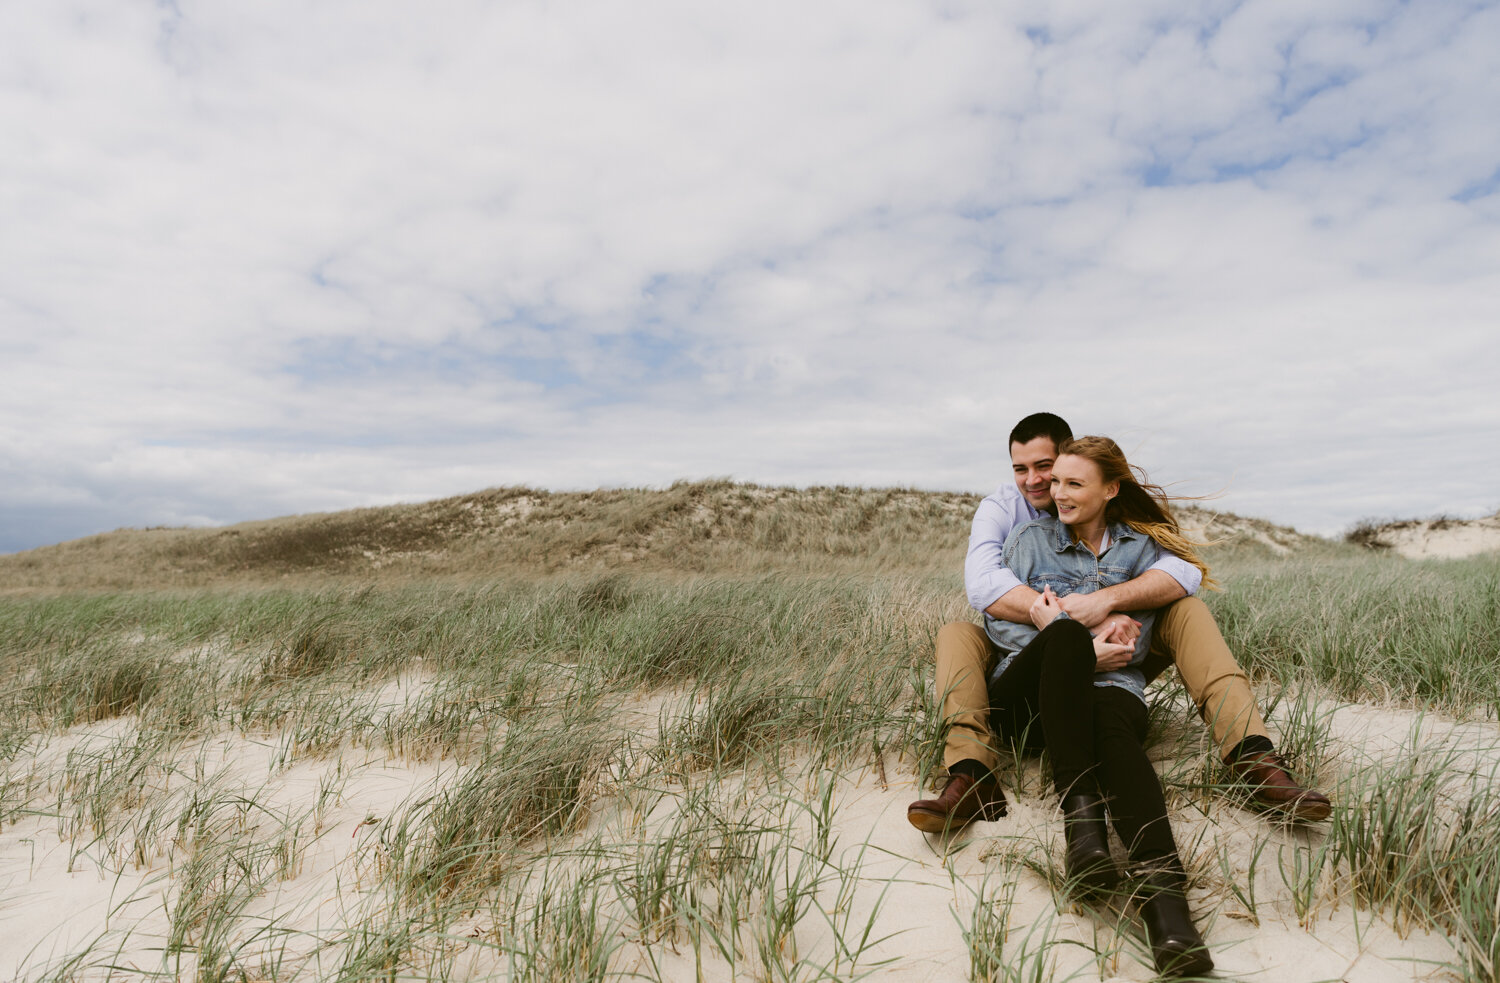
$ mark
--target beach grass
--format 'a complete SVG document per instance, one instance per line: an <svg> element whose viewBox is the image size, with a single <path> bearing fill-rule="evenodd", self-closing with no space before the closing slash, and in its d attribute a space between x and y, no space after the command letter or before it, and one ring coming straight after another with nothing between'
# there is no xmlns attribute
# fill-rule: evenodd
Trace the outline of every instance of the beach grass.
<svg viewBox="0 0 1500 983"><path fill-rule="evenodd" d="M505 546L509 572L480 577L451 563L433 575L359 579L323 570L317 556L361 541L378 517L320 520L309 540L269 537L236 557L279 556L297 576L119 588L18 585L0 599L0 829L11 859L31 849L29 878L86 876L101 885L87 932L35 932L14 965L19 979L852 980L922 972L922 925L941 924L953 939L953 973L977 980L1149 977L1149 960L1124 901L1096 912L1068 896L1057 857L1060 829L1045 800L1045 762L1011 756L1004 778L1018 799L1015 824L988 824L988 848L925 840L905 826L900 807L934 779L943 726L931 686L931 639L944 622L969 617L957 579L952 511L905 493L850 493L848 502L767 513L762 490L715 483L681 487L588 529L532 530L526 550L652 549L653 529L686 558L679 568L549 564L518 574L521 546ZM1330 821L1312 828L1258 818L1207 750L1204 729L1167 681L1152 704L1153 741L1202 923L1263 931L1282 918L1306 932L1335 917L1445 939L1438 971L1464 981L1500 979L1500 800L1496 794L1500 557L1422 563L1330 544L1285 556L1234 543L1211 554L1227 590L1207 599L1257 687L1283 752L1337 802ZM1351 708L1403 714L1410 723L1385 749L1347 746L1336 736ZM743 497L746 511L703 519L699 506ZM861 538L880 538L884 570L852 550ZM948 540L940 563L927 554L934 523ZM687 541L681 522L719 531ZM520 492L484 505L519 510ZM402 542L432 549L431 528ZM906 909L920 891L925 922Z"/></svg>

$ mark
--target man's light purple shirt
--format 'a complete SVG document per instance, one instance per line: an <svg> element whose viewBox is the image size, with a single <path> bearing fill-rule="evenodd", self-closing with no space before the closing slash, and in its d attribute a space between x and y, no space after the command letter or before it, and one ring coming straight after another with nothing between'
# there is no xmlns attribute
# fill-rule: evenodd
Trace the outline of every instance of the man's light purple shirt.
<svg viewBox="0 0 1500 983"><path fill-rule="evenodd" d="M975 610L982 612L1011 589L1021 585L1021 581L1004 565L1003 551L1006 540L1012 530L1027 522L1041 517L1044 513L1030 506L1014 483L1002 486L981 502L974 516L965 564L965 584L969 602ZM1195 595L1201 584L1201 574L1196 567L1175 555L1164 551L1161 559L1149 568L1167 573L1183 587L1187 595Z"/></svg>

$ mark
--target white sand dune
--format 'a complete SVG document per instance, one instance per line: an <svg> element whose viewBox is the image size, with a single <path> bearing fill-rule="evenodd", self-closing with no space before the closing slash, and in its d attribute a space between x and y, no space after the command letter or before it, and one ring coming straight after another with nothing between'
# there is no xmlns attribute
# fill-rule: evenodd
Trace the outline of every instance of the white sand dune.
<svg viewBox="0 0 1500 983"><path fill-rule="evenodd" d="M963 936L977 905L1010 893L1003 950L1019 961L1041 951L1052 979L1149 980L1155 975L1129 912L1060 900L1034 865L1061 850L1061 822L1034 774L1022 775L1006 820L977 824L953 841L927 836L907 825L904 806L921 794L908 766L889 760L880 771L864 768L836 777L832 790L832 854L845 879L830 876L796 930L798 954L816 964L833 964L835 926L871 929L858 966L874 970L874 980L969 980L969 957ZM281 950L279 978L320 979L335 973L340 954L325 943L380 918L379 861L383 825L400 810L452 782L456 765L404 762L363 748L286 764L280 741L225 735L185 748L152 797L161 801L208 787L220 791L215 820L279 835L298 828L303 851L290 869L246 900L234 938L245 952ZM128 739L132 725L117 721L56 735L34 755L30 773L38 809L0 829L0 979L32 979L76 954L87 953L70 979L193 979L192 953L163 954L191 851L168 835L157 835L145 856L122 855L120 843L66 835L44 805L67 793L56 785L63 761ZM1454 952L1448 939L1357 908L1336 883L1321 883L1311 909L1301 912L1285 875L1287 857L1320 841L1320 828L1282 826L1217 798L1175 804L1174 826L1195 883L1190 896L1222 978L1276 981L1342 980L1354 983L1440 979ZM1500 760L1500 727L1492 723L1456 723L1401 710L1329 706L1330 759L1340 771L1401 759L1415 745L1452 748L1493 773ZM735 971L718 952L698 951L681 941L652 951L624 940L611 965L618 972L651 972L665 979L727 979L753 976L749 959ZM627 844L676 817L683 790L663 787L644 807L638 795L609 801L574 841ZM478 912L451 932L447 957L457 978L504 977L505 954L495 946L494 913ZM731 788L725 808L752 811L779 800L782 815L800 816L796 796L814 797L825 776L810 764L780 786ZM271 925L284 934L255 937Z"/></svg>
<svg viewBox="0 0 1500 983"><path fill-rule="evenodd" d="M1442 518L1393 522L1378 527L1371 532L1371 541L1412 559L1440 558L1444 559L1461 558L1500 550L1500 513L1488 517L1467 520Z"/></svg>

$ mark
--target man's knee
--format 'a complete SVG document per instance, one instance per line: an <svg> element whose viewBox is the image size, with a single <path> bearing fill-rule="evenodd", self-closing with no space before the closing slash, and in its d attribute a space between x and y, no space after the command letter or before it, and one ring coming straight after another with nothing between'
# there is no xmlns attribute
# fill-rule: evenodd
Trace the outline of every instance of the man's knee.
<svg viewBox="0 0 1500 983"><path fill-rule="evenodd" d="M989 658L993 646L982 628L970 622L953 622L944 625L938 632L935 641L935 659L939 660L950 659L984 662Z"/></svg>
<svg viewBox="0 0 1500 983"><path fill-rule="evenodd" d="M1152 646L1152 654L1167 657L1181 669L1188 663L1205 666L1234 662L1211 612L1205 603L1197 597L1185 597L1164 608L1158 619Z"/></svg>
<svg viewBox="0 0 1500 983"><path fill-rule="evenodd" d="M1181 631L1214 623L1213 615L1205 603L1196 596L1186 596L1164 607L1158 619L1158 634L1167 641Z"/></svg>

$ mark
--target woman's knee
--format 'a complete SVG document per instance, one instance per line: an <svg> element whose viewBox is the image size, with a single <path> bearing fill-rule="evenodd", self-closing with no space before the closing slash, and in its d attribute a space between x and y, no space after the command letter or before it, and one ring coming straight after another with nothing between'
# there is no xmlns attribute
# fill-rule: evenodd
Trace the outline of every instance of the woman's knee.
<svg viewBox="0 0 1500 983"><path fill-rule="evenodd" d="M1098 739L1114 742L1123 741L1138 744L1143 741L1148 728L1149 714L1145 704L1131 693L1119 687L1106 686L1099 689L1094 702L1095 730Z"/></svg>
<svg viewBox="0 0 1500 983"><path fill-rule="evenodd" d="M1096 657L1094 652L1092 636L1082 624L1071 619L1058 619L1047 625L1042 634L1047 643L1046 661L1049 668L1064 669L1071 672L1083 672L1092 676L1096 667Z"/></svg>

